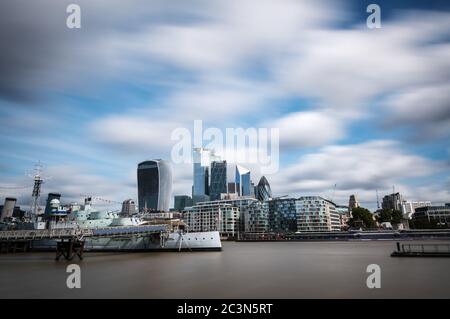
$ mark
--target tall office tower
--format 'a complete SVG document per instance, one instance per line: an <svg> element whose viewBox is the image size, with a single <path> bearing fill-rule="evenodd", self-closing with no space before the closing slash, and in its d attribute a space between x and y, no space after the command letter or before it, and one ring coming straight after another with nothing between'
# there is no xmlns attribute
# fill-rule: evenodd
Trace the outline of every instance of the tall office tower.
<svg viewBox="0 0 450 319"><path fill-rule="evenodd" d="M264 201L268 200L272 198L272 192L269 184L265 176L262 176L257 186L256 187L255 193L256 197L259 201Z"/></svg>
<svg viewBox="0 0 450 319"><path fill-rule="evenodd" d="M209 167L208 167L205 172L205 195L208 195L209 197L210 193L209 176Z"/></svg>
<svg viewBox="0 0 450 319"><path fill-rule="evenodd" d="M209 181L209 174L208 174L210 162L210 150L203 148L194 148L193 151L193 196L199 196L208 195L209 191L208 189Z"/></svg>
<svg viewBox="0 0 450 319"><path fill-rule="evenodd" d="M235 182L237 185L238 194L241 196L250 196L251 194L251 187L250 170L242 166L238 165L236 165L236 169Z"/></svg>
<svg viewBox="0 0 450 319"><path fill-rule="evenodd" d="M149 160L138 164L137 172L138 192L138 201L139 211L162 211L167 212L169 210L172 188L172 170L170 164L166 161L159 159L155 160Z"/></svg>
<svg viewBox="0 0 450 319"><path fill-rule="evenodd" d="M382 208L384 209L388 209L397 210L401 211L402 207L402 204L403 200L401 195L397 191L397 193L390 194L383 197L382 202Z"/></svg>
<svg viewBox="0 0 450 319"><path fill-rule="evenodd" d="M47 217L51 214L51 206L50 204L53 199L57 199L59 201L61 197L61 194L57 193L49 193L47 198L46 205L44 213L44 216Z"/></svg>
<svg viewBox="0 0 450 319"><path fill-rule="evenodd" d="M193 202L191 197L187 195L178 195L174 196L174 208L175 210L180 212L184 210L187 207L189 207L193 205Z"/></svg>
<svg viewBox="0 0 450 319"><path fill-rule="evenodd" d="M210 200L219 200L222 193L227 193L227 161L215 161L211 163L211 173L210 196Z"/></svg>
<svg viewBox="0 0 450 319"><path fill-rule="evenodd" d="M3 222L5 218L9 218L13 217L14 212L16 203L16 198L7 197L5 200L3 207L1 210L0 218L0 222Z"/></svg>
<svg viewBox="0 0 450 319"><path fill-rule="evenodd" d="M360 205L357 199L356 195L352 195L354 194L350 195L349 199L349 203L348 208L350 214L352 212L350 211L354 208L356 208L360 207Z"/></svg>
<svg viewBox="0 0 450 319"><path fill-rule="evenodd" d="M232 182L229 182L228 184L227 193L231 193L232 194L237 193L237 188L236 183Z"/></svg>
<svg viewBox="0 0 450 319"><path fill-rule="evenodd" d="M135 201L132 199L128 199L124 201L123 200L121 214L126 216L130 216L134 214L135 212Z"/></svg>

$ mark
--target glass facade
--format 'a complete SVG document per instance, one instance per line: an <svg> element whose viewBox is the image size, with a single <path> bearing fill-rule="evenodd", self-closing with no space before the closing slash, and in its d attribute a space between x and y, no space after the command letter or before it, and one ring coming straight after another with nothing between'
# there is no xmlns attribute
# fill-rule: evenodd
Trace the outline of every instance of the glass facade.
<svg viewBox="0 0 450 319"><path fill-rule="evenodd" d="M250 196L252 195L251 184L250 171L247 169L239 165L236 165L236 171L235 182L238 187L238 194L241 196Z"/></svg>
<svg viewBox="0 0 450 319"><path fill-rule="evenodd" d="M239 215L240 211L238 207L234 206L230 203L219 201L214 202L206 202L187 208L183 213L183 219L187 226L187 230L191 232L218 231L222 237L235 237L239 229Z"/></svg>
<svg viewBox="0 0 450 319"><path fill-rule="evenodd" d="M267 233L269 230L269 207L268 202L255 202L244 208L245 228L245 232L252 233Z"/></svg>
<svg viewBox="0 0 450 319"><path fill-rule="evenodd" d="M176 211L180 211L184 210L185 207L189 207L193 205L193 201L191 197L186 195L178 195L174 197L174 208Z"/></svg>
<svg viewBox="0 0 450 319"><path fill-rule="evenodd" d="M337 231L341 231L341 222L339 213L336 209L336 205L332 202L319 196L305 196L299 198L297 202L298 216L298 231L303 232Z"/></svg>
<svg viewBox="0 0 450 319"><path fill-rule="evenodd" d="M282 199L274 199L268 201L269 209L269 231L277 233L292 233L297 231L297 212L296 199L290 198L284 198Z"/></svg>
<svg viewBox="0 0 450 319"><path fill-rule="evenodd" d="M211 167L211 172L210 195L210 200L220 200L220 193L227 193L227 165L226 161L222 161L218 162L212 162Z"/></svg>
<svg viewBox="0 0 450 319"><path fill-rule="evenodd" d="M265 176L262 176L257 186L256 187L255 195L258 200L261 201L266 201L272 198L272 194L270 186Z"/></svg>
<svg viewBox="0 0 450 319"><path fill-rule="evenodd" d="M172 173L170 164L162 160L150 160L138 164L137 174L138 188L138 201L139 211L169 211L170 200L172 189Z"/></svg>
<svg viewBox="0 0 450 319"><path fill-rule="evenodd" d="M209 168L210 152L209 150L202 148L194 148L193 153L193 197L197 195L208 195L209 193L208 187L209 183L209 179L208 172Z"/></svg>

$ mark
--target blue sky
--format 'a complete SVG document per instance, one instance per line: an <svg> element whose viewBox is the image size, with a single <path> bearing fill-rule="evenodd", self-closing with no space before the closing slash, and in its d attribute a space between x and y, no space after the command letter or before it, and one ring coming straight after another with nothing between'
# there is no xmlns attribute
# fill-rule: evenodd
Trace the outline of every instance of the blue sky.
<svg viewBox="0 0 450 319"><path fill-rule="evenodd" d="M230 128L243 127L275 127L280 129L280 171L267 177L276 195L316 194L331 197L339 203L347 203L349 194L355 194L370 208L376 207L376 189L382 195L391 191L393 185L410 200L431 200L437 203L450 202L450 96L450 10L446 1L377 1L381 8L382 29L367 29L365 7L374 1L170 1L77 1L81 8L82 28L76 31L65 27L67 1L38 0L32 2L7 0L0 3L2 51L0 55L0 196L17 196L22 204L28 203L31 189L8 190L12 187L25 187L32 184L26 173L40 159L45 165L46 175L50 177L42 192L59 191L67 201L80 200L80 194L90 194L119 201L136 197L136 166L139 161L154 158L170 159L171 133L177 126L192 129L194 120L203 120L206 127ZM190 194L193 173L189 165L174 164L174 194ZM258 165L242 163L252 169L252 178L256 184L261 174Z"/></svg>

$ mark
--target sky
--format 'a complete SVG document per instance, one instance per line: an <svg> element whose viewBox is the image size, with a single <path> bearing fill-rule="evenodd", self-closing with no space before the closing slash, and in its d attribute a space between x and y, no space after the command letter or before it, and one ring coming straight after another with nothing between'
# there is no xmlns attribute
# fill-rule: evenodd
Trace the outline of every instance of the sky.
<svg viewBox="0 0 450 319"><path fill-rule="evenodd" d="M128 198L137 198L136 169L138 162L156 158L170 159L174 142L170 137L175 128L193 129L194 120L202 120L205 128L279 128L279 171L266 176L276 196L320 195L346 205L350 194L356 194L364 207L376 209L377 190L380 198L394 189L410 200L430 200L434 203L450 202L450 7L447 1L296 1L292 0L162 1L77 0L67 1L45 0L1 0L0 9L0 197L15 196L23 206L30 203L32 180L28 175L38 160L43 163L46 180L41 193L60 192L65 202L80 201L84 193L120 202ZM173 195L191 194L192 165L173 163ZM81 29L66 28L66 8L72 2L81 7ZM372 2L381 7L381 29L368 29L366 8ZM262 175L257 163L238 163L250 168L255 185Z"/></svg>

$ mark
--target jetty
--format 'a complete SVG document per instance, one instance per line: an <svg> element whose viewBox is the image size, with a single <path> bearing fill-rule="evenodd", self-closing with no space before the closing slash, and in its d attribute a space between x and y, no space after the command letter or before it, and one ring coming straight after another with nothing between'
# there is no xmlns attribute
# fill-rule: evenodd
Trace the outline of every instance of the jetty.
<svg viewBox="0 0 450 319"><path fill-rule="evenodd" d="M398 241L396 244L397 248L393 253L392 251L391 257L450 257L450 244L406 244L400 244Z"/></svg>
<svg viewBox="0 0 450 319"><path fill-rule="evenodd" d="M129 238L135 236L145 236L158 235L162 238L161 234L168 232L168 225L142 225L140 226L131 226L109 227L90 229L73 228L51 229L25 230L0 231L0 254L5 253L26 252L31 250L33 246L33 242L41 240L53 240L57 242L56 249L56 260L63 256L66 260L72 260L76 255L81 260L83 257L84 245L85 239L90 238L108 237L109 238Z"/></svg>

